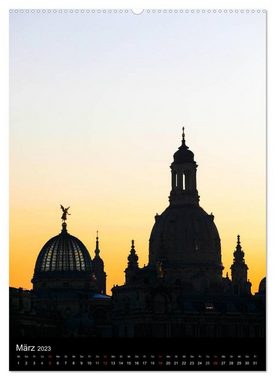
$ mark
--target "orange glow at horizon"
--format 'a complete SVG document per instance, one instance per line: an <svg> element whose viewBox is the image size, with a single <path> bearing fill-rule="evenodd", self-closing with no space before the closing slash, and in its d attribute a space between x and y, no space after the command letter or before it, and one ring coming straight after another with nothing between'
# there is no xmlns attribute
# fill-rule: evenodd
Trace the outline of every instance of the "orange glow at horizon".
<svg viewBox="0 0 275 380"><path fill-rule="evenodd" d="M94 257L96 230L99 230L100 254L104 261L107 275L107 293L111 295L111 289L115 284L122 285L124 281L124 273L127 263L127 257L130 251L131 239L134 239L140 267L148 264L149 240L150 233L154 222L154 215L164 210L168 203L162 202L162 209L156 206L157 202L150 196L147 202L138 201L138 194L135 194L135 207L130 204L123 208L118 198L117 204L104 209L104 200L100 199L94 205L87 208L87 204L82 202L67 203L71 206L70 211L72 215L67 218L68 232L82 241L87 248L92 258ZM10 232L10 286L32 289L31 281L37 256L44 244L52 237L60 233L61 229L61 212L58 204L51 205L47 204L40 207L28 208L27 204L24 208L15 208L11 207L10 216L11 225ZM265 228L264 223L259 230L259 223L255 221L256 235L251 230L251 220L246 228L246 218L250 219L250 216L238 215L236 219L240 219L241 223L236 223L234 215L226 214L226 209L217 207L215 211L204 206L201 201L201 205L209 214L212 210L215 216L215 222L220 234L222 250L222 261L225 268L222 276L228 272L231 278L230 267L233 261L233 253L235 249L237 233L241 234L241 244L245 254L245 260L249 268L248 277L252 284L252 293L257 292L259 283L265 275Z"/></svg>
<svg viewBox="0 0 275 380"><path fill-rule="evenodd" d="M10 286L30 289L36 259L45 242L61 232L61 215L60 204L71 207L67 222L68 232L82 241L93 258L97 229L99 233L100 254L105 264L108 294L114 284L122 284L132 239L134 239L140 267L148 263L149 239L156 213L161 214L168 205L171 180L169 166L181 141L181 127L185 125L185 139L198 165L197 186L200 197L200 205L208 214L213 213L221 241L224 276L230 271L238 233L249 269L248 277L252 284L252 291L257 292L259 283L266 271L266 12L200 13L143 13L138 16L129 13L96 13L12 12L10 18Z"/></svg>

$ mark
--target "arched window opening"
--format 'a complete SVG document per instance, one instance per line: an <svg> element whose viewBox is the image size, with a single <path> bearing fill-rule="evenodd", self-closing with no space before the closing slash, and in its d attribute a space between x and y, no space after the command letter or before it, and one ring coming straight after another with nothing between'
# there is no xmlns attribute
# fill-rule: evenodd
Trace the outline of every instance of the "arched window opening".
<svg viewBox="0 0 275 380"><path fill-rule="evenodd" d="M183 187L184 181L183 176L185 175L182 173L177 173L176 180L177 185L175 186L179 189L183 189L184 191L184 185Z"/></svg>
<svg viewBox="0 0 275 380"><path fill-rule="evenodd" d="M185 182L184 180L185 184L185 188L186 190L190 190L191 185L190 182L190 173L189 171L185 171L184 175L185 177Z"/></svg>

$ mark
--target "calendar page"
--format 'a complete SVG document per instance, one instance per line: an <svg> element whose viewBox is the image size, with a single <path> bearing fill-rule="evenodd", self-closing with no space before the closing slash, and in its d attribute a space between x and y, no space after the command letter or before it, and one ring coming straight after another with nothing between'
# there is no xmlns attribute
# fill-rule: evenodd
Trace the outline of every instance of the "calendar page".
<svg viewBox="0 0 275 380"><path fill-rule="evenodd" d="M261 9L142 9L10 9L10 370L15 371L160 371L264 371L266 366L266 131L266 11Z"/></svg>

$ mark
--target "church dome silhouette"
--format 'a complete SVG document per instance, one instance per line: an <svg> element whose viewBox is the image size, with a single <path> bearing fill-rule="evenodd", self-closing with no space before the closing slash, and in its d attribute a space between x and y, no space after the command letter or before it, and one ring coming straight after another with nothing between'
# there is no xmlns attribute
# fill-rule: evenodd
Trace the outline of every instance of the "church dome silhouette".
<svg viewBox="0 0 275 380"><path fill-rule="evenodd" d="M169 206L161 215L157 217L150 236L150 261L156 262L160 260L172 264L180 265L185 264L216 264L221 265L221 258L220 239L218 231L213 220L213 215L209 215L200 207L186 205L184 206Z"/></svg>
<svg viewBox="0 0 275 380"><path fill-rule="evenodd" d="M71 235L67 232L66 223L62 223L62 232L59 235L55 236L48 240L39 253L35 266L34 275L52 273L58 274L74 272L77 273L92 272L92 263L90 255L84 244L77 238Z"/></svg>
<svg viewBox="0 0 275 380"><path fill-rule="evenodd" d="M194 160L194 154L188 148L185 143L185 135L183 127L182 140L182 144L178 151L174 154L174 160L171 165L171 190L169 198L170 205L163 211L161 215L156 215L149 242L149 262L152 266L162 264L166 270L174 268L173 271L181 271L180 279L188 278L192 282L199 282L195 279L199 277L206 283L220 283L222 279L222 269L220 239L218 231L214 221L214 216L205 212L199 204L199 197L197 188L196 177L197 164Z"/></svg>

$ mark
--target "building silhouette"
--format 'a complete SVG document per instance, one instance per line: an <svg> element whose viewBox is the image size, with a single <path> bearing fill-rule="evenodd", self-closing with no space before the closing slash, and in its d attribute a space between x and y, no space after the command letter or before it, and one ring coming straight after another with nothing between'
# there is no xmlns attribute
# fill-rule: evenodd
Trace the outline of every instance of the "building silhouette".
<svg viewBox="0 0 275 380"><path fill-rule="evenodd" d="M161 215L156 215L149 242L149 260L147 265L140 269L134 240L132 240L125 276L125 284L112 287L112 297L106 295L106 277L103 260L100 255L98 234L96 238L95 256L92 260L86 246L77 238L68 233L65 219L63 220L61 233L47 241L38 256L32 281L33 291L11 288L10 295L11 334L22 336L42 336L46 335L59 336L175 337L265 337L265 279L261 280L258 293L251 295L251 284L247 278L248 270L239 234L231 268L231 280L227 274L223 277L220 237L212 213L208 214L200 205L196 179L197 167L193 153L186 144L183 130L181 145L176 152L171 166L171 188L168 206Z"/></svg>
<svg viewBox="0 0 275 380"><path fill-rule="evenodd" d="M194 154L187 148L183 129L182 143L174 155L174 159L171 165L171 189L168 206L161 215L156 215L149 242L149 261L147 266L139 268L138 257L132 241L131 253L128 257L128 265L125 271L125 285L113 287L113 322L115 336L192 337L233 337L264 336L264 293L260 291L257 298L251 294L251 284L247 279L248 268L244 260L244 255L240 243L240 236L237 237L237 245L233 255L234 261L231 267L232 278L222 276L223 268L221 257L220 237L212 214L208 214L199 206L199 196L196 183L197 164L194 160Z"/></svg>
<svg viewBox="0 0 275 380"><path fill-rule="evenodd" d="M20 289L11 288L10 312L11 316L11 336L59 336L64 337L85 336L112 336L111 317L111 297L106 294L106 276L103 262L99 255L99 238L96 236L96 243L95 256L93 260L84 244L77 238L69 234L67 230L67 224L63 221L61 233L48 241L41 250L37 258L32 281L33 285L32 291L24 291Z"/></svg>

